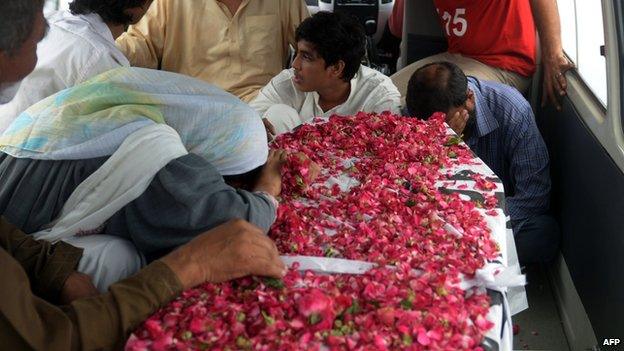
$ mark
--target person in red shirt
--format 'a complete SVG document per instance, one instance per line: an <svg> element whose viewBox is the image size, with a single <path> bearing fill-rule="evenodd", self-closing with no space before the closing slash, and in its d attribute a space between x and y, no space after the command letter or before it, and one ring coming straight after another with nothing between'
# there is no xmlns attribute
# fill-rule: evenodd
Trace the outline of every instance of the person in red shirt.
<svg viewBox="0 0 624 351"><path fill-rule="evenodd" d="M444 60L455 63L467 74L486 80L495 81L513 86L522 92L527 90L536 67L536 26L539 33L543 68L544 72L542 104L550 101L559 109L559 97L565 94L567 84L564 73L573 66L564 55L561 42L560 23L556 0L433 0L443 31L447 38L448 51L418 61L406 67L393 76L393 80L401 92L405 91L409 78L416 69L432 62Z"/></svg>
<svg viewBox="0 0 624 351"><path fill-rule="evenodd" d="M404 14L404 0L395 0L393 10L387 22L388 28L390 32L394 37L398 38L402 37L403 24Z"/></svg>

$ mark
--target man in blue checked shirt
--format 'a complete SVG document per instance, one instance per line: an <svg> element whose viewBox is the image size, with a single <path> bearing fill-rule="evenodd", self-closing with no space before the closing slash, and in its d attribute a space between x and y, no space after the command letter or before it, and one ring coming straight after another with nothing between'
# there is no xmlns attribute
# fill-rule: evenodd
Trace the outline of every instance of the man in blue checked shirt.
<svg viewBox="0 0 624 351"><path fill-rule="evenodd" d="M408 115L427 118L435 112L444 112L447 116L447 122L456 133L462 136L467 144L496 174L503 182L505 190L507 209L510 216L520 263L525 264L551 261L555 256L558 248L559 238L558 226L554 218L548 215L550 190L551 186L549 175L549 159L547 149L535 122L531 107L524 97L515 89L507 85L486 81L481 81L473 77L467 77L459 67L449 62L435 62L421 68L415 72L409 81L406 100Z"/></svg>

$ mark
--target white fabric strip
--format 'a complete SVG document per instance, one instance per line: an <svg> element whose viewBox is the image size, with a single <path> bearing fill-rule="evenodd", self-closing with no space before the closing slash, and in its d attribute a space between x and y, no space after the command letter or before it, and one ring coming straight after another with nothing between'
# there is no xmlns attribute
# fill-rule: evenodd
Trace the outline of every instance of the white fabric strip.
<svg viewBox="0 0 624 351"><path fill-rule="evenodd" d="M302 271L309 270L321 273L334 274L363 274L377 265L369 262L336 258L305 256L281 256L282 261L290 268L295 262L299 263L298 270ZM473 278L468 278L462 275L462 280L459 287L465 290L474 287L481 287L499 291L505 292L507 288L515 286L524 286L526 283L525 275L517 274L515 267L508 268L498 264L487 264L482 268L477 270ZM392 268L395 266L386 266Z"/></svg>
<svg viewBox="0 0 624 351"><path fill-rule="evenodd" d="M299 265L298 270L303 271L309 270L321 273L334 274L362 274L375 267L375 264L363 261L349 260L345 259L305 256L281 256L282 261L289 267L298 261Z"/></svg>
<svg viewBox="0 0 624 351"><path fill-rule="evenodd" d="M35 239L42 239L54 242L80 234L86 234L98 231L110 217L126 205L140 196L146 189L159 170L172 160L187 154L186 150L176 131L167 125L161 124L154 124L142 128L130 135L126 139L110 158L95 172L80 184L73 192L64 206L58 219L51 223L50 227L34 234Z"/></svg>

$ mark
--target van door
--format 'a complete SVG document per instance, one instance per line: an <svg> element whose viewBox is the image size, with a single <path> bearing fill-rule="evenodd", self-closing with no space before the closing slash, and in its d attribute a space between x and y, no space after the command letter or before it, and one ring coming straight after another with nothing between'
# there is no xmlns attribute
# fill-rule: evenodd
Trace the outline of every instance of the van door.
<svg viewBox="0 0 624 351"><path fill-rule="evenodd" d="M568 341L574 351L602 345L603 339L624 338L624 281L622 273L624 262L624 139L621 110L624 54L621 44L624 39L624 9L621 1L558 0L562 29L564 51L577 67L566 74L568 82L568 95L563 99L562 110L557 112L553 107L537 108L537 119L550 150L553 191L552 206L561 226L562 238L562 256L555 266L554 277L555 289ZM573 301L576 291L582 302L580 306ZM586 316L591 324L581 323ZM571 282L566 282L566 276L571 277Z"/></svg>

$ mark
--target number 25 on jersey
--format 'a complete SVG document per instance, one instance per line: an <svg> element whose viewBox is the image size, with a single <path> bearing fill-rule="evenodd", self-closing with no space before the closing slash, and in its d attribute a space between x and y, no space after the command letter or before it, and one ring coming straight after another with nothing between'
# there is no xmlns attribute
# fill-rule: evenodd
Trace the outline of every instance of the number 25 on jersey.
<svg viewBox="0 0 624 351"><path fill-rule="evenodd" d="M462 37L466 32L468 25L468 21L464 18L466 9L464 8L456 8L455 11L454 15L453 15L446 11L442 14L442 18L446 33L447 37L453 35L458 37ZM439 9L437 9L438 14L439 16Z"/></svg>

